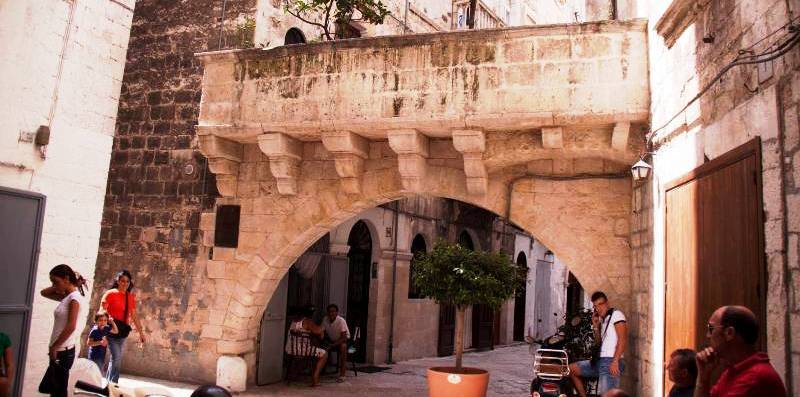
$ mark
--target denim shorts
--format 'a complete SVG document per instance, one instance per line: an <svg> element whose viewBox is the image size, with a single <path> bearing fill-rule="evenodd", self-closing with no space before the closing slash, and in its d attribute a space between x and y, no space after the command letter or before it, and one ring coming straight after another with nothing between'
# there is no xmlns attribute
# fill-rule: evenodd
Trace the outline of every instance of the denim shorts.
<svg viewBox="0 0 800 397"><path fill-rule="evenodd" d="M582 377L598 377L598 388L597 393L602 394L610 389L618 388L620 383L620 376L612 376L610 372L610 366L613 360L613 357L601 357L596 364L593 365L589 360L580 361L576 363ZM620 359L619 362L620 375L624 372L624 360Z"/></svg>

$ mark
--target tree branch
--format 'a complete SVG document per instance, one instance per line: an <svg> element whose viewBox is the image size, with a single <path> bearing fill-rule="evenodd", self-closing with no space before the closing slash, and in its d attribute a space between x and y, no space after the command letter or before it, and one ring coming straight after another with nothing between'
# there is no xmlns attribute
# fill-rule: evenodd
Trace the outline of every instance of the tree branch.
<svg viewBox="0 0 800 397"><path fill-rule="evenodd" d="M301 16L300 14L293 11L287 7L286 6L285 11L291 15L305 23L322 28L324 32L325 31L327 30L325 26L317 22L314 22L306 19Z"/></svg>

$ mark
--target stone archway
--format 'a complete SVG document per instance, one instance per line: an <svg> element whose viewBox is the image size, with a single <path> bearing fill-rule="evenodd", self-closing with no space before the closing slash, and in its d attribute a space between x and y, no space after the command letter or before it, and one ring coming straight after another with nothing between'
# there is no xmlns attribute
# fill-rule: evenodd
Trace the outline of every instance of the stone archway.
<svg viewBox="0 0 800 397"><path fill-rule="evenodd" d="M486 196L479 198L467 194L462 170L440 167L430 167L418 191L405 190L395 169L382 169L366 172L364 176L364 192L360 195L346 195L337 180L310 180L299 187L305 194L289 197L272 193L242 199L242 221L239 244L235 257L224 262L235 285L227 290L217 291L218 299L229 301L222 325L222 337L217 340L217 353L222 354L246 354L252 352L254 341L250 336L259 325L260 315L279 281L291 265L310 245L333 227L366 209L412 194L426 194L460 200L503 215L509 181L515 180L512 192L510 220L538 238L564 261L588 289L604 289L618 302L626 302L630 292L630 256L627 227L630 210L630 179L597 179L557 181L521 177L512 173L499 173L493 176ZM255 182L258 189L267 192L275 187L276 181ZM310 166L322 167L334 165L321 162Z"/></svg>
<svg viewBox="0 0 800 397"><path fill-rule="evenodd" d="M212 261L214 267L226 269L216 289L215 309L203 335L213 355L238 355L251 360L261 313L287 268L321 235L363 210L407 196L424 195L455 199L502 215L547 245L570 269L587 289L603 289L625 310L630 294L630 265L629 228L631 193L629 169L643 147L642 131L649 116L645 46L645 23L637 21L471 32L376 38L259 50L228 51L201 55L205 66L198 138L222 196L217 203L241 205L240 242L234 253Z"/></svg>

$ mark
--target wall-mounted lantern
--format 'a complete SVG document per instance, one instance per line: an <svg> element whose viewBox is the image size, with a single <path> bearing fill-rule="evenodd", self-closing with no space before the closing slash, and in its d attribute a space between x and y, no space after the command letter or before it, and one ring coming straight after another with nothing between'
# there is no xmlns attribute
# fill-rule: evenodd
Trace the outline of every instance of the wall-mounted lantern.
<svg viewBox="0 0 800 397"><path fill-rule="evenodd" d="M632 166L631 170L634 181L641 181L646 179L649 177L653 167L642 159Z"/></svg>

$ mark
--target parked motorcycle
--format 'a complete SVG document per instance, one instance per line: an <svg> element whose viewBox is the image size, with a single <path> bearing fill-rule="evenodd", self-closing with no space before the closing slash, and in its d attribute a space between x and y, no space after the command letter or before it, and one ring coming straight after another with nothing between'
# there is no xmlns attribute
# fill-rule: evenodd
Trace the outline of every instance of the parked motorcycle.
<svg viewBox="0 0 800 397"><path fill-rule="evenodd" d="M525 339L531 346L531 351L534 356L534 362L533 367L534 377L531 383L531 397L567 397L573 394L572 382L569 377L569 363L590 358L594 339L592 328L592 311L588 309L583 309L568 317L569 321L560 326L555 334L541 340L535 340L529 336ZM597 394L590 392L597 389L589 385L587 393L593 396Z"/></svg>

